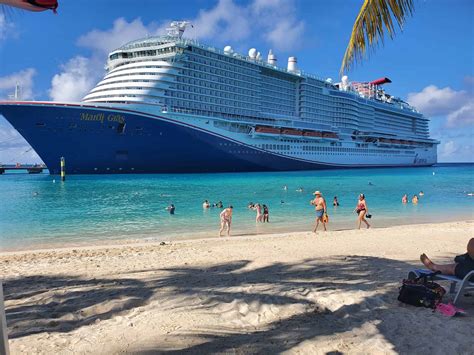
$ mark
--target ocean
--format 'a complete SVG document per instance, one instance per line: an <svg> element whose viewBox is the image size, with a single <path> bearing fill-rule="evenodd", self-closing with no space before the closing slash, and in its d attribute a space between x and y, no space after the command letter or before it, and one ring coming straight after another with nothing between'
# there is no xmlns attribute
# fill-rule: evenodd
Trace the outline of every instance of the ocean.
<svg viewBox="0 0 474 355"><path fill-rule="evenodd" d="M356 228L355 207L359 193L365 193L372 218L370 222L374 228L404 224L474 219L474 164L441 164L433 167L421 168L383 168L288 172L164 175L69 175L64 183L58 177L45 174L32 175L15 173L0 174L0 191L2 198L0 206L0 250L10 250L90 244L105 244L110 241L164 240L218 236L220 209L216 207L205 210L201 206L205 198L212 203L222 201L225 206L234 205L232 235L242 235L311 230L314 222L314 207L309 204L314 190L320 190L327 200L330 221L328 229ZM266 204L270 211L270 224L255 224L255 212L246 208L249 202ZM425 192L417 205L400 203L404 193L408 194L409 198L421 191ZM172 203L176 206L175 215L170 215L165 208ZM340 207L332 207L333 196L338 196Z"/></svg>

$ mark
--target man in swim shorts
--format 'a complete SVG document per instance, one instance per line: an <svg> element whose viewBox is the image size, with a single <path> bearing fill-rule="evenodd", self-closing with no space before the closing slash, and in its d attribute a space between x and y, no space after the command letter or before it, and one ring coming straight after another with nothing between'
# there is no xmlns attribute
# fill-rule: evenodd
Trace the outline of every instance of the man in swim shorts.
<svg viewBox="0 0 474 355"><path fill-rule="evenodd" d="M230 231L231 227L232 217L233 206L229 206L229 207L224 209L220 214L220 218L221 226L219 233L219 237L221 237L224 229L227 229L227 236L230 236Z"/></svg>
<svg viewBox="0 0 474 355"><path fill-rule="evenodd" d="M459 255L454 258L454 263L450 264L436 264L431 261L426 254L423 253L420 257L421 262L429 269L433 271L439 271L443 274L448 275L454 275L459 278L462 279L470 272L474 270L474 238L471 238L467 246L467 253Z"/></svg>
<svg viewBox="0 0 474 355"><path fill-rule="evenodd" d="M327 208L326 206L326 202L322 195L320 191L316 191L312 194L315 195L315 198L309 202L311 205L315 206L316 216L316 223L313 232L316 233L318 227L320 222L323 224L324 231L327 231L326 226L326 224L323 217L326 212Z"/></svg>

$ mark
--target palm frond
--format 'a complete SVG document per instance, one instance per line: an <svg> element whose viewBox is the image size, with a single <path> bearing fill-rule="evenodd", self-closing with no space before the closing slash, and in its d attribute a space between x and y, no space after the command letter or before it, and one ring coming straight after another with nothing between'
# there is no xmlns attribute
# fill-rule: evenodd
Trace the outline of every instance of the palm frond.
<svg viewBox="0 0 474 355"><path fill-rule="evenodd" d="M414 10L414 0L365 0L362 6L353 26L352 33L341 65L340 74L342 75L345 70L349 70L354 64L364 58L368 49L372 49L380 43L384 43L385 28L392 39L395 34L395 21L402 30L407 17L412 15Z"/></svg>

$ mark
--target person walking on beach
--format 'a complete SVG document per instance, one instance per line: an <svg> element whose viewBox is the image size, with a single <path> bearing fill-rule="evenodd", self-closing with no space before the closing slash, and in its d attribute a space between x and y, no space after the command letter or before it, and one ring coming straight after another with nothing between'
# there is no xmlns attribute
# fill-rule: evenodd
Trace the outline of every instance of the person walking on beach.
<svg viewBox="0 0 474 355"><path fill-rule="evenodd" d="M265 222L269 223L269 210L267 205L263 204L263 220L264 224Z"/></svg>
<svg viewBox="0 0 474 355"><path fill-rule="evenodd" d="M368 230L370 227L370 225L365 218L365 217L368 213L368 207L365 199L365 195L361 193L359 196L359 198L358 202L354 211L357 213L358 217L358 228L359 230L363 221L366 225Z"/></svg>
<svg viewBox="0 0 474 355"><path fill-rule="evenodd" d="M311 205L315 206L316 215L316 219L315 226L313 230L314 233L316 233L320 222L323 224L324 231L327 231L326 224L326 219L325 221L324 216L326 213L327 209L326 202L322 195L320 191L316 191L312 194L316 197L314 199L310 201Z"/></svg>
<svg viewBox="0 0 474 355"><path fill-rule="evenodd" d="M224 209L220 214L220 220L221 226L219 232L219 237L221 237L224 230L225 229L227 229L227 236L230 236L230 232L232 219L233 206L232 205L227 208Z"/></svg>

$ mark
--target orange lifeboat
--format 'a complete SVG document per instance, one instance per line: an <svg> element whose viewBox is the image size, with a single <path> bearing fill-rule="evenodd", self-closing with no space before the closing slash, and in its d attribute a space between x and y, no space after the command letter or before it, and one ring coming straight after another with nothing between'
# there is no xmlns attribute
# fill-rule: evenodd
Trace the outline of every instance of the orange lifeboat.
<svg viewBox="0 0 474 355"><path fill-rule="evenodd" d="M257 126L255 127L255 131L256 133L273 134L280 134L280 129L278 128L266 126Z"/></svg>
<svg viewBox="0 0 474 355"><path fill-rule="evenodd" d="M303 131L295 129L282 129L282 134L286 135L299 136L303 136Z"/></svg>
<svg viewBox="0 0 474 355"><path fill-rule="evenodd" d="M304 133L303 131L303 136L308 137L318 137L318 138L323 136L322 133L323 132L315 131L305 131Z"/></svg>

